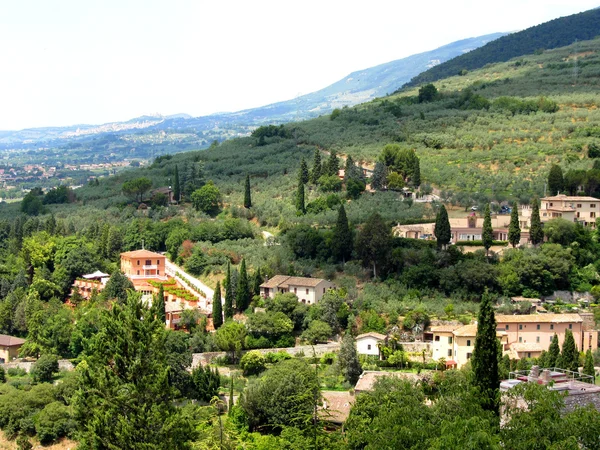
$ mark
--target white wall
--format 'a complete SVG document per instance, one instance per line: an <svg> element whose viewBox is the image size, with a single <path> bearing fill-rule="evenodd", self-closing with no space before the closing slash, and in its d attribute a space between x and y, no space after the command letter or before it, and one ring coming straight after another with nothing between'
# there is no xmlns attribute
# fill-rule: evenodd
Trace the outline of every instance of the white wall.
<svg viewBox="0 0 600 450"><path fill-rule="evenodd" d="M374 337L368 336L356 340L356 345L358 354L379 356L379 350L378 346L379 340Z"/></svg>

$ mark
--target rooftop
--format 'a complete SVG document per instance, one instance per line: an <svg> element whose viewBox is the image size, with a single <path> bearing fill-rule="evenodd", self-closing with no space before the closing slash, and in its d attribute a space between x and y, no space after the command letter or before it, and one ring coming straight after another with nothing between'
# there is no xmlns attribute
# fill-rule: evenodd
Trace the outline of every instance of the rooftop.
<svg viewBox="0 0 600 450"><path fill-rule="evenodd" d="M526 315L496 315L496 319L497 323L577 323L584 322L580 315L576 314L528 314Z"/></svg>
<svg viewBox="0 0 600 450"><path fill-rule="evenodd" d="M461 325L441 325L439 326L435 326L431 327L431 332L436 333L451 333L455 330L461 327Z"/></svg>
<svg viewBox="0 0 600 450"><path fill-rule="evenodd" d="M559 194L557 195L548 197L544 197L539 200L544 201L597 201L595 202L600 201L600 199L588 196L568 196L563 194Z"/></svg>
<svg viewBox="0 0 600 450"><path fill-rule="evenodd" d="M6 347L19 346L24 344L25 340L17 337L6 335L0 334L0 346L2 347Z"/></svg>
<svg viewBox="0 0 600 450"><path fill-rule="evenodd" d="M323 403L321 409L320 407L319 415L323 420L334 423L344 423L348 417L352 406L355 400L355 397L347 391L322 391Z"/></svg>
<svg viewBox="0 0 600 450"><path fill-rule="evenodd" d="M297 277L288 276L282 275L276 275L261 285L261 287L266 288L286 287L293 286L297 286L314 287L325 280L319 278Z"/></svg>
<svg viewBox="0 0 600 450"><path fill-rule="evenodd" d="M375 338L379 340L385 340L386 338L386 336L380 333L374 332L367 332L369 333L364 333L357 336L356 335L356 340L363 339L361 338L371 337Z"/></svg>
<svg viewBox="0 0 600 450"><path fill-rule="evenodd" d="M361 375L355 387L355 392L364 391L372 391L375 383L379 377L392 377L401 378L409 380L416 381L420 379L416 373L404 372L378 371L364 371Z"/></svg>
<svg viewBox="0 0 600 450"><path fill-rule="evenodd" d="M121 253L121 257L134 258L165 258L165 256L161 254L153 252L148 250L142 249L143 250L138 250Z"/></svg>

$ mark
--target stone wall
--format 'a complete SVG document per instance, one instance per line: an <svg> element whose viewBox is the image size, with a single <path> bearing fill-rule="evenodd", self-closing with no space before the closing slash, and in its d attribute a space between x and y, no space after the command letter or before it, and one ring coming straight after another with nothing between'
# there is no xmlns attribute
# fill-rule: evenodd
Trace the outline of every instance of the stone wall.
<svg viewBox="0 0 600 450"><path fill-rule="evenodd" d="M29 373L36 361L14 361L8 363L0 364L5 370L12 368L19 368L24 370ZM70 371L74 369L73 364L68 360L58 360L59 366L59 370L65 370Z"/></svg>

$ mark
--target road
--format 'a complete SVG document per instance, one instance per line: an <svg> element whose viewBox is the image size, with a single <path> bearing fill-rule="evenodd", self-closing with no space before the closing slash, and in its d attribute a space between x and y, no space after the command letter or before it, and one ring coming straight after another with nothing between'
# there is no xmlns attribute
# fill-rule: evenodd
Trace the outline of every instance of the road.
<svg viewBox="0 0 600 450"><path fill-rule="evenodd" d="M187 289L191 292L199 296L200 302L203 303L203 309L208 309L207 301L212 299L214 295L214 290L210 288L195 277L185 272L186 271L166 258L166 270L167 274L178 279L183 285L187 284L191 285L204 294L205 298L201 297L191 289ZM180 277L176 277L176 273L180 273Z"/></svg>

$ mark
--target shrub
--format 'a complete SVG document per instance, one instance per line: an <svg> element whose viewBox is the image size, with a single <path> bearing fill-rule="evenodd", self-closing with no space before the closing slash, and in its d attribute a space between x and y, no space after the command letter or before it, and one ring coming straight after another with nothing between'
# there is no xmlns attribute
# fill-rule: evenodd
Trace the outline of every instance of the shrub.
<svg viewBox="0 0 600 450"><path fill-rule="evenodd" d="M291 359L292 357L290 354L284 351L279 351L281 352L270 352L265 355L266 362L269 363L274 364L284 360ZM302 353L302 358L304 355L302 351L298 353Z"/></svg>
<svg viewBox="0 0 600 450"><path fill-rule="evenodd" d="M8 375L11 377L19 377L24 376L28 373L24 369L16 367L17 368L9 368L7 371Z"/></svg>
<svg viewBox="0 0 600 450"><path fill-rule="evenodd" d="M71 415L69 408L60 402L56 401L45 406L35 417L35 430L41 443L46 444L50 443L61 437L69 435L75 428L75 423Z"/></svg>
<svg viewBox="0 0 600 450"><path fill-rule="evenodd" d="M328 352L322 355L320 360L321 364L323 364L332 365L335 361L336 357L337 357L335 353L331 352Z"/></svg>
<svg viewBox="0 0 600 450"><path fill-rule="evenodd" d="M250 351L243 355L240 362L240 367L243 371L245 375L256 375L260 373L265 370L266 366L266 358L258 351L254 350Z"/></svg>
<svg viewBox="0 0 600 450"><path fill-rule="evenodd" d="M31 370L31 374L35 383L42 382L51 382L54 374L58 372L59 368L58 361L58 357L55 355L42 355L34 365Z"/></svg>
<svg viewBox="0 0 600 450"><path fill-rule="evenodd" d="M6 381L6 373L4 368L2 367L0 367L0 383L5 383Z"/></svg>

